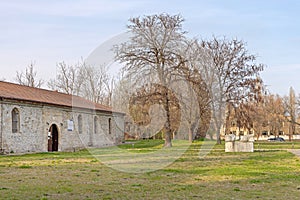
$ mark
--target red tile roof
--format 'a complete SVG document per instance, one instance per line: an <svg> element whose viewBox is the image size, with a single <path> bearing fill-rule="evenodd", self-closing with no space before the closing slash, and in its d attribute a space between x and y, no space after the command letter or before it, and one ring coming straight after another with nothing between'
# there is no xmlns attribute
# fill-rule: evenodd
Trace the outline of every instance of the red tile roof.
<svg viewBox="0 0 300 200"><path fill-rule="evenodd" d="M53 91L42 89L30 87L12 83L0 81L0 97L8 99L21 100L30 102L34 102L41 103L71 107L90 109L94 109L100 111L112 111L112 108L100 104L94 103L81 97L58 92L57 91Z"/></svg>

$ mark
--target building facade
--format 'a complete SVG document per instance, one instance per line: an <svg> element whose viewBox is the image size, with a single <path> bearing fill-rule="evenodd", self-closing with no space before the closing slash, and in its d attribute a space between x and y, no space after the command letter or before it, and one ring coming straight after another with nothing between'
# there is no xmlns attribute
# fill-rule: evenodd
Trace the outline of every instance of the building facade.
<svg viewBox="0 0 300 200"><path fill-rule="evenodd" d="M227 131L225 125L221 133L222 138L225 138L226 133L235 135L237 139L238 139L242 138L240 137L246 135L254 134L256 140L266 140L271 137L282 137L287 140L290 139L300 140L300 128L299 123L300 119L298 118L295 126L295 130L293 134L292 127L292 125L288 120L284 121L283 120L276 123L277 126L274 128L271 123L268 122L264 125L260 125L260 128L258 129L256 124L252 125L252 128L247 128L243 126L238 126L238 123L236 118L231 118L228 124L230 124Z"/></svg>
<svg viewBox="0 0 300 200"><path fill-rule="evenodd" d="M40 89L4 82L0 82L0 150L4 153L46 152L49 151L72 151L89 147L99 147L116 145L122 142L124 138L124 113L115 112L109 107L94 103L80 97L52 91Z"/></svg>

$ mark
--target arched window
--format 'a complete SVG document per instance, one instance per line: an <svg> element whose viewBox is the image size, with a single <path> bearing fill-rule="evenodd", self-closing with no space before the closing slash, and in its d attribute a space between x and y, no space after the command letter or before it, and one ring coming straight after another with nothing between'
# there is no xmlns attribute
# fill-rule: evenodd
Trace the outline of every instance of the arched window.
<svg viewBox="0 0 300 200"><path fill-rule="evenodd" d="M82 117L80 114L78 117L78 131L81 135L82 131L82 124L83 126L82 121Z"/></svg>
<svg viewBox="0 0 300 200"><path fill-rule="evenodd" d="M15 133L19 132L20 128L20 114L18 109L16 108L15 107L12 111L11 116L12 114L12 132Z"/></svg>
<svg viewBox="0 0 300 200"><path fill-rule="evenodd" d="M94 134L97 134L98 130L98 118L96 115L94 118Z"/></svg>

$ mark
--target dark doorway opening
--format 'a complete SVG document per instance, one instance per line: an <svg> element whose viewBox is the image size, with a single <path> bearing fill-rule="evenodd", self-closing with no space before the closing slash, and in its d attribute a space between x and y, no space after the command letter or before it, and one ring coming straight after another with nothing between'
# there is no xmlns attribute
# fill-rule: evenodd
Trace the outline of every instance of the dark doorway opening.
<svg viewBox="0 0 300 200"><path fill-rule="evenodd" d="M52 124L49 130L48 137L48 150L49 152L58 151L58 129L56 125L54 124Z"/></svg>

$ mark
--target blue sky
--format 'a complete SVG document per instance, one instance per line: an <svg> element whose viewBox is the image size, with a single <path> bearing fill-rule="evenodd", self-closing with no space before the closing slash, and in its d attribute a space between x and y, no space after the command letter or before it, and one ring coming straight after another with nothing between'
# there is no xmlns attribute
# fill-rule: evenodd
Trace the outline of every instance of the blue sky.
<svg viewBox="0 0 300 200"><path fill-rule="evenodd" d="M125 31L128 18L139 16L164 12L172 14L180 14L185 18L184 29L189 32L189 36L208 39L213 35L241 39L246 42L249 52L258 56L258 61L268 66L262 74L265 82L272 93L286 94L291 86L300 94L300 85L298 80L300 75L300 47L300 4L298 0L251 0L221 0L199 1L189 0L181 1L177 0L173 1L153 0L149 1L143 0L60 0L0 0L0 57L1 61L0 66L1 71L0 78L4 77L7 80L12 80L17 70L23 70L30 62L35 62L39 75L45 79L55 76L56 68L56 63L63 61L71 64L87 57L97 46L114 36Z"/></svg>

